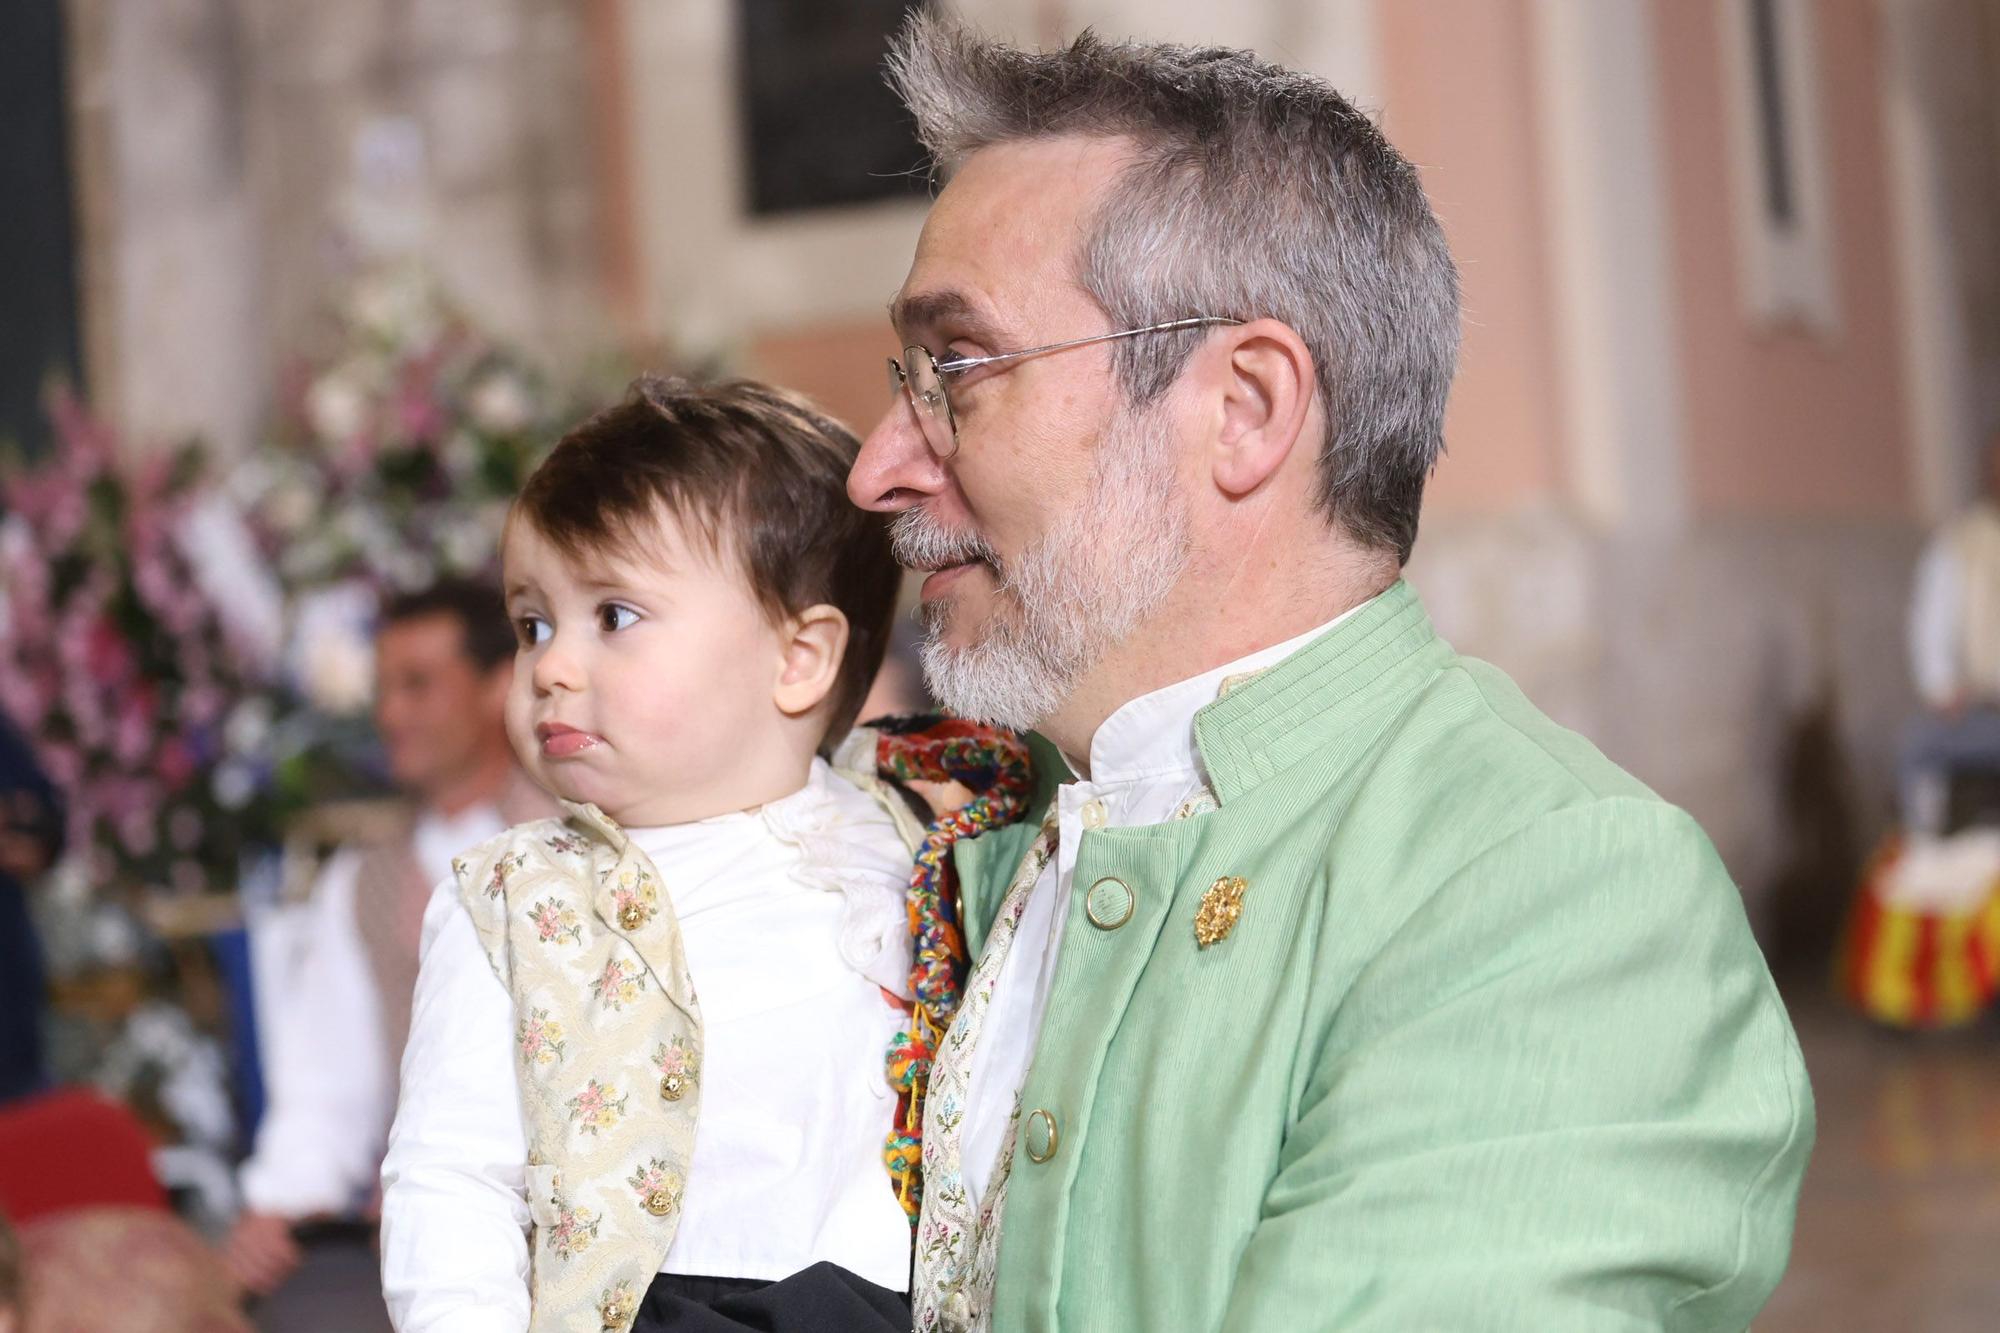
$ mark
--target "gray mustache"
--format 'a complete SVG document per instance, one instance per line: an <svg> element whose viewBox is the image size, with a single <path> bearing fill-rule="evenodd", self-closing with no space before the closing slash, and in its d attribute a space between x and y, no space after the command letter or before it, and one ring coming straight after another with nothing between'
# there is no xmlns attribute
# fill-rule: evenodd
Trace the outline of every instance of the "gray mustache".
<svg viewBox="0 0 2000 1333"><path fill-rule="evenodd" d="M953 532L939 524L922 508L912 508L898 515L891 524L889 535L894 557L904 567L914 569L933 569L955 564L981 562L998 571L1001 566L997 554L989 544L975 534Z"/></svg>

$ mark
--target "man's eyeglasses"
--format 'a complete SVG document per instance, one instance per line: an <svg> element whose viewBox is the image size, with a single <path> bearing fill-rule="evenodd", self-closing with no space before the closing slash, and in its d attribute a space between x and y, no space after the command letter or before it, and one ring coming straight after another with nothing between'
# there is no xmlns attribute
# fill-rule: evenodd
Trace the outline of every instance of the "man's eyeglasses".
<svg viewBox="0 0 2000 1333"><path fill-rule="evenodd" d="M914 345L905 347L903 360L888 359L889 385L892 395L900 392L908 397L917 421L932 452L940 461L950 459L957 451L956 419L946 387L947 378L974 368L1144 334L1212 325L1240 325L1243 321L1226 317L1205 316L1180 319L1139 328L1069 340L1020 350L979 357L955 357L940 363L927 348Z"/></svg>

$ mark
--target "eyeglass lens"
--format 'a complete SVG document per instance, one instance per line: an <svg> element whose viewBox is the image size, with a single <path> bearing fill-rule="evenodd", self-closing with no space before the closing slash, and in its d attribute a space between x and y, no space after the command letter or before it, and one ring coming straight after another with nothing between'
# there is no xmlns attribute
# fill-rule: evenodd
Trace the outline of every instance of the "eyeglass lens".
<svg viewBox="0 0 2000 1333"><path fill-rule="evenodd" d="M930 448L940 458L949 458L955 451L955 434L944 384L931 354L923 347L909 347L904 350L904 360L900 365L892 360L889 367L891 390L907 392L918 423Z"/></svg>

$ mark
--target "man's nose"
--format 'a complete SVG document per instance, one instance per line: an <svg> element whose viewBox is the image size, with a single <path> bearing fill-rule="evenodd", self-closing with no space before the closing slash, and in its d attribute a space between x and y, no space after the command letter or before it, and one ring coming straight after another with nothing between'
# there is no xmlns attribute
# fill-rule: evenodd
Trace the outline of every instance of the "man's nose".
<svg viewBox="0 0 2000 1333"><path fill-rule="evenodd" d="M848 477L847 490L852 503L865 510L888 513L897 513L943 491L948 484L947 473L930 448L914 416L914 409L905 393L897 393L883 417L865 439Z"/></svg>

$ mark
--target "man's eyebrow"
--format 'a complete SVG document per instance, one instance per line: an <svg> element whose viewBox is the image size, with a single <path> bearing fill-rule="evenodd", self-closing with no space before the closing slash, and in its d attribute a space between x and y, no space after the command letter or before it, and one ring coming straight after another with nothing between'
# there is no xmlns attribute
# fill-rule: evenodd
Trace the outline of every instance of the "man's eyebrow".
<svg viewBox="0 0 2000 1333"><path fill-rule="evenodd" d="M991 343L998 337L998 330L963 292L948 289L901 296L892 301L889 308L890 320L900 336L913 337L949 321L967 336Z"/></svg>

